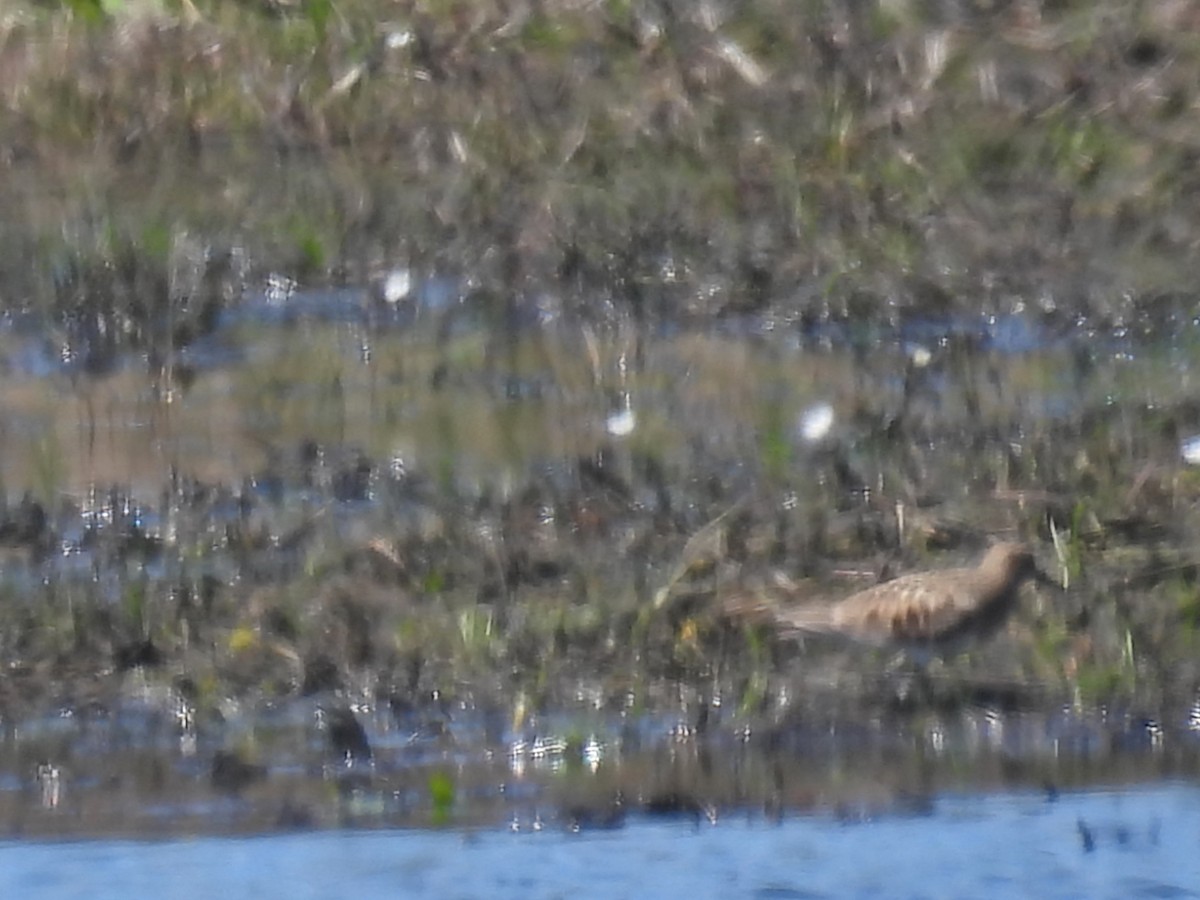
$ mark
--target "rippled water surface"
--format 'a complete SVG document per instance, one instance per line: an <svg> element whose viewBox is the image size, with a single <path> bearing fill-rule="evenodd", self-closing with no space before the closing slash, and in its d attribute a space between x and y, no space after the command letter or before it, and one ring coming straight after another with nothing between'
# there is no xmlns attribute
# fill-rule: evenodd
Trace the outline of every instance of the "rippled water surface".
<svg viewBox="0 0 1200 900"><path fill-rule="evenodd" d="M0 895L12 897L193 898L258 896L319 897L614 897L657 896L790 898L813 897L1193 897L1200 893L1200 791L1192 784L1166 783L1131 790L1053 794L943 795L915 814L849 820L833 816L787 818L779 823L742 815L700 824L674 819L639 819L620 829L576 834L557 829L534 832L315 832L246 839L211 838L157 843L125 842L8 843L0 847Z"/></svg>

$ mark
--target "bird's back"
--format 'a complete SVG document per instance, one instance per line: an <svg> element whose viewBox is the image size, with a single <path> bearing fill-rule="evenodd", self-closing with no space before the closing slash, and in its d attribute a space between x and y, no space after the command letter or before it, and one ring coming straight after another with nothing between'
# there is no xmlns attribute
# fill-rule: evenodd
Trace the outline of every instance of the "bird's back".
<svg viewBox="0 0 1200 900"><path fill-rule="evenodd" d="M862 642L877 644L937 644L953 640L964 631L980 630L1002 620L1010 602L1015 596L1015 585L1004 583L993 584L982 578L978 569L964 568L906 575L861 591L839 602L825 606L812 605L778 612L775 619L786 632L840 634Z"/></svg>

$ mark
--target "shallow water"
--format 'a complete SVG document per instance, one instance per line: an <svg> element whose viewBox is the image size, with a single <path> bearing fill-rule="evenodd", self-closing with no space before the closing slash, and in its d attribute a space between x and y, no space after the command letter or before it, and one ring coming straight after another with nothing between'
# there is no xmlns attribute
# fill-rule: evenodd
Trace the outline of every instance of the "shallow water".
<svg viewBox="0 0 1200 900"><path fill-rule="evenodd" d="M1117 795L1073 795L1070 802L978 793L1054 785L1063 790L1192 777L1199 771L1191 646L1174 651L1183 675L1157 692L1159 621L1150 602L1124 600L1134 564L1118 558L1093 590L1039 600L1037 630L981 657L979 692L949 692L950 714L893 720L841 699L840 684L873 696L857 656L825 673L817 652L806 682L747 639L704 623L705 607L660 609L660 599L714 596L733 567L759 579L763 567L862 578L898 543L946 544L960 560L964 533L1027 533L1051 527L1112 542L1168 511L1172 542L1192 547L1194 497L1179 442L1200 429L1194 394L1195 328L1171 343L1078 329L1062 340L1019 319L899 328L865 338L757 323L627 334L550 314L500 329L497 314L438 289L405 313L371 311L364 290L251 298L169 366L121 359L89 376L39 333L2 329L0 479L9 495L42 498L14 508L0 587L10 589L14 677L0 756L0 835L105 837L253 833L291 827L495 826L512 816L535 837L325 833L243 842L51 845L55 854L78 851L81 892L110 864L113 883L146 878L145 895L204 896L281 870L289 894L374 876L358 893L383 893L405 877L430 894L451 883L473 896L526 887L536 895L637 893L646 873L611 871L605 857L679 867L668 893L837 891L852 876L881 894L896 871L920 885L928 858L899 862L930 821L999 868L1000 890L1017 890L1026 870L989 853L999 841L1036 848L1011 820ZM1155 603L1173 617L1193 603L1185 562L1155 547L1139 564L1150 586L1181 573ZM751 496L732 551L721 540L713 572L689 555L692 539L742 505ZM636 818L652 809L720 810L721 824L698 829ZM896 851L861 861L861 841L844 839L846 818L863 822ZM838 811L768 829L729 810ZM370 751L324 727L327 709L352 708ZM623 831L567 839L568 822L604 823L617 805ZM633 604L654 611L655 643L631 640ZM969 866L944 892L993 894ZM924 807L937 796L931 818L871 820L883 811ZM1070 502L1077 482L1097 498L1097 514ZM1062 840L1084 842L1072 812Z"/></svg>
<svg viewBox="0 0 1200 900"><path fill-rule="evenodd" d="M223 316L216 332L185 348L162 369L148 368L142 354L118 355L96 375L84 375L72 361L82 351L35 323L0 322L0 410L8 426L0 436L0 475L8 493L82 493L117 482L148 502L172 473L225 484L262 476L278 453L302 441L357 449L412 469L449 468L460 481L492 487L620 437L684 469L698 466L698 447L736 467L763 461L762 431L774 432L799 459L824 437L858 433L865 417L894 415L912 385L911 361L924 355L911 416L939 440L973 414L1000 423L1020 421L1026 429L1124 402L1170 407L1192 396L1198 328L1184 321L1164 334L1139 336L1127 328L1094 331L1084 323L1062 334L1018 316L982 316L962 321L920 320L858 333L844 325L805 329L769 320L745 319L713 327L666 327L631 336L612 322L597 331L569 320L548 300L528 299L509 330L497 327L497 311L455 297L452 282L422 281L412 304L379 315L369 311L365 290L253 292ZM830 411L829 427L813 437L803 425L814 408ZM627 430L614 425L622 411L629 416Z"/></svg>
<svg viewBox="0 0 1200 900"><path fill-rule="evenodd" d="M1200 788L1191 783L1161 783L1144 788L1058 794L942 795L918 815L847 820L829 816L787 818L778 823L744 815L698 824L671 819L638 818L620 829L576 834L559 830L467 833L455 831L310 832L249 839L213 838L162 842L94 841L54 843L8 842L0 846L0 896L69 898L194 898L259 896L380 898L393 896L475 898L609 897L660 896L785 898L854 897L1086 897L1090 898L1189 897L1200 895Z"/></svg>

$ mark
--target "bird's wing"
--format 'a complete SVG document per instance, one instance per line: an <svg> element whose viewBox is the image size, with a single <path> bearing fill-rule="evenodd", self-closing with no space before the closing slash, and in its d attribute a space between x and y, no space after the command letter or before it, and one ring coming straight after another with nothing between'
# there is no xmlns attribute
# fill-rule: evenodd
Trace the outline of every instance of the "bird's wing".
<svg viewBox="0 0 1200 900"><path fill-rule="evenodd" d="M919 576L908 576L885 583L857 594L837 605L831 611L832 626L836 630L867 640L923 641L933 640L956 627L964 616L964 600L967 595L958 585L959 572L944 572L935 581Z"/></svg>

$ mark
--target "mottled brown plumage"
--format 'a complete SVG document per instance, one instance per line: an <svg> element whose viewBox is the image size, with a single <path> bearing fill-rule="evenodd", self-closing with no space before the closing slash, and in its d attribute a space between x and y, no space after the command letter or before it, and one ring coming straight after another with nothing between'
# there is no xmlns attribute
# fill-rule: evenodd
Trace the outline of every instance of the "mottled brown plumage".
<svg viewBox="0 0 1200 900"><path fill-rule="evenodd" d="M809 605L797 608L773 610L771 617L784 636L811 633L837 634L872 645L895 647L914 655L943 654L969 641L985 638L1000 627L1014 608L1022 582L1039 574L1030 549L1019 543L999 543L990 548L976 567L947 569L906 575L859 592L828 606Z"/></svg>

